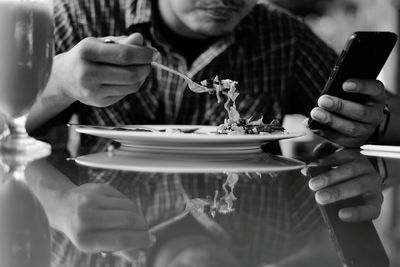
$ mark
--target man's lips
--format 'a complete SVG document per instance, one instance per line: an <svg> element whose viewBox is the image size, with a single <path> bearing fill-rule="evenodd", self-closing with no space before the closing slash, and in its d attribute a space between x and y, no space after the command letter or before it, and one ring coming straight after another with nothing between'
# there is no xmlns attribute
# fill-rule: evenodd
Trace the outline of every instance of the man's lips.
<svg viewBox="0 0 400 267"><path fill-rule="evenodd" d="M220 6L215 6L211 7L204 7L200 9L202 10L208 14L210 16L216 19L224 20L229 19L240 11L240 9L234 7Z"/></svg>

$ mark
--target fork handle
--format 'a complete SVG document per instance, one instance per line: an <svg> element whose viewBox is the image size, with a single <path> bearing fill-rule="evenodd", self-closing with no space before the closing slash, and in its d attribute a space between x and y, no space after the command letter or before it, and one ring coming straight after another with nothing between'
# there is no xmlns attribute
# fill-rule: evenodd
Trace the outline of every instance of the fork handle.
<svg viewBox="0 0 400 267"><path fill-rule="evenodd" d="M188 81L189 78L183 74L179 72L164 65L154 61L152 61L151 64L152 66L169 72L175 74Z"/></svg>

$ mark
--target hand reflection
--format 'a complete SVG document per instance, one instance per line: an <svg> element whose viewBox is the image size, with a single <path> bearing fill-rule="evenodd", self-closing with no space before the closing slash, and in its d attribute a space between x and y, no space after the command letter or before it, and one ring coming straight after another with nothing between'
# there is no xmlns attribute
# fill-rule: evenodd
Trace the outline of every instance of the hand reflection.
<svg viewBox="0 0 400 267"><path fill-rule="evenodd" d="M315 149L315 154L319 156L324 155L311 166L324 167L329 167L330 169L312 178L309 182L309 187L316 192L315 198L317 202L323 205L358 196L363 196L366 205L341 209L339 212L339 216L343 221L352 222L376 219L380 213L383 200L382 187L382 179L378 172L367 158L359 153L359 150L342 150L330 154L325 152L329 151L331 152L336 148L331 145L324 144Z"/></svg>
<svg viewBox="0 0 400 267"><path fill-rule="evenodd" d="M5 116L0 113L0 140L4 138L8 133L8 130L6 126L6 121Z"/></svg>
<svg viewBox="0 0 400 267"><path fill-rule="evenodd" d="M79 249L84 252L91 253L105 252L126 251L150 247L154 242L154 238L149 234L147 223L139 207L117 190L106 184L86 184L71 189L62 194L59 200L60 205L56 217L57 228L64 232L75 245Z"/></svg>

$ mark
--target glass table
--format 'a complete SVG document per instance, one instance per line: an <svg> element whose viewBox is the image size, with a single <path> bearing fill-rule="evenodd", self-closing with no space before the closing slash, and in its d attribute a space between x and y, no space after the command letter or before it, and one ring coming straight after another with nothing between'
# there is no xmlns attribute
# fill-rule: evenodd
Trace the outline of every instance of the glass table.
<svg viewBox="0 0 400 267"><path fill-rule="evenodd" d="M52 155L31 162L25 166L25 177L11 176L6 153L2 153L3 163L0 168L0 177L3 182L0 191L0 211L8 217L0 217L0 232L6 235L8 239L0 238L1 255L12 262L26 258L33 262L56 267L123 266L262 266L267 267L312 266L373 266L382 261L379 251L382 242L393 266L398 266L399 230L397 223L399 199L395 194L398 190L399 160L364 156L357 150L331 151L347 155L344 161L342 156L336 157L337 161L323 168L316 166L320 158L309 155L305 161L274 155L261 151L239 154L197 153L139 152L111 146L107 140L102 145L82 144L77 156L73 157L54 143ZM317 204L313 191L309 190L308 181L314 174L331 170L349 162L357 162L357 167L387 175L385 197L380 218L375 221L375 228L370 222L354 223L337 222L337 207L355 204L357 199L325 206ZM19 186L9 186L13 178ZM374 233L379 235L380 240L374 239ZM91 153L83 153L82 147ZM40 233L34 236L30 233Z"/></svg>

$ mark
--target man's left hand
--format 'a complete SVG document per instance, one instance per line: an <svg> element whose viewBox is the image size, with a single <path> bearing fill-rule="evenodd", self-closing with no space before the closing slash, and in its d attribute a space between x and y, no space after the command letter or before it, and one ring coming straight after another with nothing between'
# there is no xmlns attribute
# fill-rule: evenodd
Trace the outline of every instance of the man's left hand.
<svg viewBox="0 0 400 267"><path fill-rule="evenodd" d="M360 154L358 149L346 149L333 152L338 148L326 143L317 147L314 153L317 157L316 161L306 167L306 169L310 167L325 167L327 170L312 178L309 182L310 189L316 192L315 199L319 204L324 205L351 198L360 196L364 199L365 203L360 206L341 208L338 215L341 220L347 222L354 222L367 221L375 219L380 215L382 203L383 203L382 184L383 180L379 173L365 155Z"/></svg>
<svg viewBox="0 0 400 267"><path fill-rule="evenodd" d="M349 79L343 85L343 90L350 93L356 93L366 95L367 99L365 103L361 104L345 100L329 95L324 95L319 98L318 102L318 106L311 111L311 118L331 128L326 130L321 130L317 133L323 137L344 147L358 147L364 144L373 133L382 120L384 107L386 103L386 93L384 85L379 81L371 80Z"/></svg>

